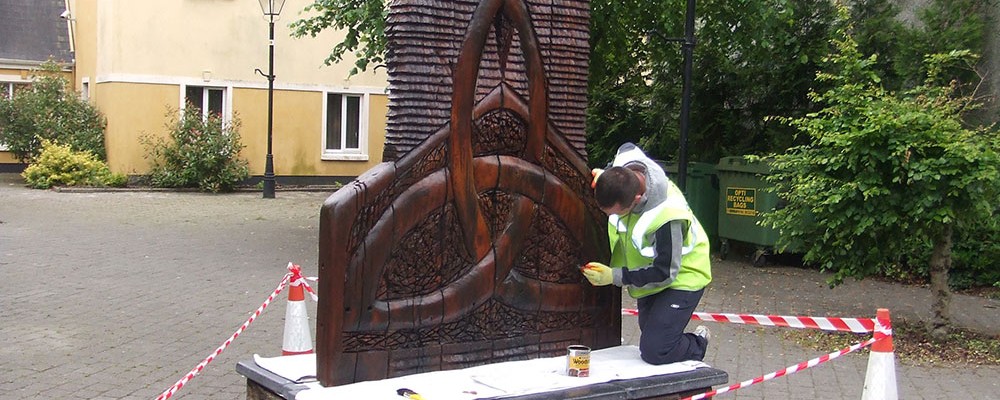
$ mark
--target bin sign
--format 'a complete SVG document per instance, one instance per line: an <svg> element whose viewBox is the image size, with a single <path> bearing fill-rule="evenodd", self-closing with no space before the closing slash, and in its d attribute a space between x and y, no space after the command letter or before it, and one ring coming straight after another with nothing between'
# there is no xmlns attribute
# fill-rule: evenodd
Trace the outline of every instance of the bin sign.
<svg viewBox="0 0 1000 400"><path fill-rule="evenodd" d="M726 202L725 211L727 214L747 216L755 217L757 214L755 206L756 192L755 188L726 187Z"/></svg>

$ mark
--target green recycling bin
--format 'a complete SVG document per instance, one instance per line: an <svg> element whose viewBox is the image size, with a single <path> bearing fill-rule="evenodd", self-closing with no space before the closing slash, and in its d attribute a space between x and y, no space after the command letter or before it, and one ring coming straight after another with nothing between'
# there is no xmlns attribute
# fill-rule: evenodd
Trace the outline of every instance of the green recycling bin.
<svg viewBox="0 0 1000 400"><path fill-rule="evenodd" d="M765 255L772 253L779 235L776 229L760 225L761 213L772 210L779 206L779 199L776 194L763 190L771 186L762 178L770 173L770 166L765 162L751 162L743 156L723 157L715 167L719 182L718 232L720 239L720 256L725 259L730 249L730 240L752 244L758 247L753 258L754 266L762 266L765 262Z"/></svg>
<svg viewBox="0 0 1000 400"><path fill-rule="evenodd" d="M718 227L719 183L716 173L715 165L707 163L695 162L689 162L686 171L686 187L685 196L694 214L708 235L712 248L718 248ZM670 179L677 183L678 163L657 161L665 171Z"/></svg>

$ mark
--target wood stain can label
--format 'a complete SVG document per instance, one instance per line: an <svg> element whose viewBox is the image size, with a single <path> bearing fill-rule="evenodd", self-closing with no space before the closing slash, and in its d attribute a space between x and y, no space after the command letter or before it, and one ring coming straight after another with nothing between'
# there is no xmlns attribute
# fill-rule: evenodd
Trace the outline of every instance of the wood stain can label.
<svg viewBox="0 0 1000 400"><path fill-rule="evenodd" d="M567 375L579 377L589 377L590 357L591 348L581 345L572 345L567 347Z"/></svg>

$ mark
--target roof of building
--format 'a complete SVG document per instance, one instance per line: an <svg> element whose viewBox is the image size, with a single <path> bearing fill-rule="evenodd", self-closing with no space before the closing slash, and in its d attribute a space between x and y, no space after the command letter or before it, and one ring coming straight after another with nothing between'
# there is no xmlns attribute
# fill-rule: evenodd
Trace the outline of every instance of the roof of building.
<svg viewBox="0 0 1000 400"><path fill-rule="evenodd" d="M0 61L9 64L37 65L50 59L61 62L70 62L74 59L70 49L70 33L68 29L67 19L61 16L66 9L64 0L0 0Z"/></svg>

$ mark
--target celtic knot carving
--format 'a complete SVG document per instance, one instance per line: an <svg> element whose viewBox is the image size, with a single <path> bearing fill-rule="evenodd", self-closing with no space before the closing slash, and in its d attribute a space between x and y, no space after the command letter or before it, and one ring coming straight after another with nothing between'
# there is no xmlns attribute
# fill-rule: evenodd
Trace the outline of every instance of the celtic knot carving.
<svg viewBox="0 0 1000 400"><path fill-rule="evenodd" d="M587 326L591 324L591 316L583 312L534 313L521 311L491 299L460 320L425 329L404 329L382 332L354 332L344 336L343 346L346 351L360 352L401 348L416 348L443 342L452 343L464 343L521 337L526 334L551 332L560 330L567 326Z"/></svg>
<svg viewBox="0 0 1000 400"><path fill-rule="evenodd" d="M515 264L515 269L524 276L546 282L561 283L574 283L580 281L580 273L575 267L587 262L580 257L580 244L569 235L565 226L561 221L543 208L538 208L536 212L525 246Z"/></svg>
<svg viewBox="0 0 1000 400"><path fill-rule="evenodd" d="M589 176L582 139L586 81L588 7L576 0L556 0L544 4L521 0L461 0L425 3L420 0L393 0L389 21L406 27L387 27L396 43L388 61L390 73L390 105L385 147L391 157L334 194L324 203L320 223L320 300L317 327L317 377L326 386L485 363L562 354L566 345L584 343L599 349L620 343L620 290L588 286L577 269L583 262L608 258L606 226L589 193ZM416 48L425 44L436 50L433 57ZM564 130L573 130L575 139L568 141Z"/></svg>
<svg viewBox="0 0 1000 400"><path fill-rule="evenodd" d="M473 134L473 147L475 156L495 154L522 156L526 137L526 122L519 116L507 109L495 109L474 121Z"/></svg>
<svg viewBox="0 0 1000 400"><path fill-rule="evenodd" d="M382 300L388 300L425 295L453 282L463 273L467 271L475 264L456 250L460 242L457 236L459 230L453 206L448 205L442 211L429 216L413 229L408 232L404 238L397 243L387 264L376 298Z"/></svg>

